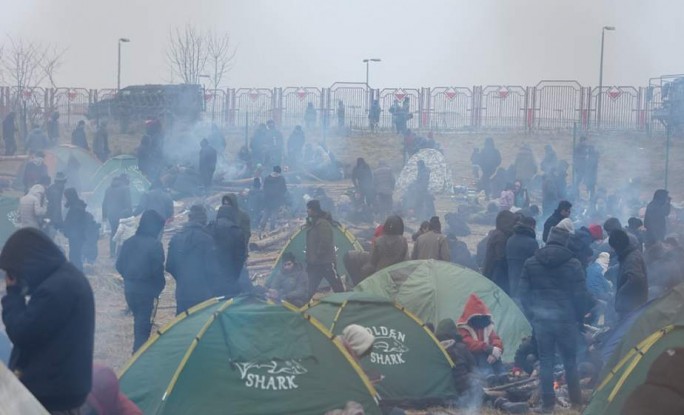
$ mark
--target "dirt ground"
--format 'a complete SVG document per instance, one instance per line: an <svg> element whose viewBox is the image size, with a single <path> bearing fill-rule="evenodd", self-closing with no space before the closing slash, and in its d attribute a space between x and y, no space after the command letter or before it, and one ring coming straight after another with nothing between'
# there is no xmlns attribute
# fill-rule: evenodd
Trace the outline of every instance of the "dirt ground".
<svg viewBox="0 0 684 415"><path fill-rule="evenodd" d="M104 236L99 242L100 254L96 263L86 267L86 273L94 289L97 309L95 359L120 370L131 355L132 339L132 316L127 314L121 278L113 268L113 260L108 257L108 240ZM642 183L642 198L647 200L655 189L663 186L665 150L664 137L633 134L606 134L589 137L601 153L599 172L599 187L604 187L610 191L621 188L629 179L639 177ZM397 174L402 167L401 142L397 136L387 133L375 135L354 135L346 137L327 136L326 143L342 163L351 167L357 157L364 157L373 168L381 159L387 161ZM531 145L539 164L546 144L552 144L560 159L571 160L572 136L569 132L551 132L529 135L520 133L506 134L501 133L491 134L501 152L504 167L513 162L520 146L524 143ZM478 133L436 135L452 168L454 185L472 186L474 182L470 160L473 147L481 147L488 134ZM675 202L684 201L684 181L679 180L684 160L684 152L681 148L681 141L673 140L670 162L670 190ZM174 317L175 308L173 279L167 275L167 284L160 300L155 320L155 327L162 327ZM251 253L248 268L253 277L267 272L284 241L264 251ZM139 139L139 135L112 135L111 146L114 154L131 153ZM489 231L488 227L471 225L472 235L463 239L473 252L477 242ZM232 160L245 139L242 133L228 134L228 158ZM454 203L449 195L438 195L436 202L437 213L441 216L454 209ZM333 197L351 184L348 179L343 182L322 184ZM178 203L175 224L184 223L183 208L194 201L185 200ZM171 234L167 232L163 239L166 247ZM322 140L322 137L308 136L309 141ZM6 164L0 166L0 172L5 172ZM483 410L483 414L497 413ZM211 199L217 201L218 194Z"/></svg>

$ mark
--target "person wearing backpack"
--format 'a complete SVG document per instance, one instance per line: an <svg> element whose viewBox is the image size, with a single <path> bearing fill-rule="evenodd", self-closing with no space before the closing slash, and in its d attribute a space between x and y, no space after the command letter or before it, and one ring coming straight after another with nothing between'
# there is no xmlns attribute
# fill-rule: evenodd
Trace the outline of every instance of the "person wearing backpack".
<svg viewBox="0 0 684 415"><path fill-rule="evenodd" d="M247 256L245 239L243 231L238 224L238 210L234 207L230 205L223 205L218 209L216 220L209 225L208 230L214 240L216 247L217 261L219 269L220 275L219 285L217 294L232 297L239 294L240 290L238 280Z"/></svg>

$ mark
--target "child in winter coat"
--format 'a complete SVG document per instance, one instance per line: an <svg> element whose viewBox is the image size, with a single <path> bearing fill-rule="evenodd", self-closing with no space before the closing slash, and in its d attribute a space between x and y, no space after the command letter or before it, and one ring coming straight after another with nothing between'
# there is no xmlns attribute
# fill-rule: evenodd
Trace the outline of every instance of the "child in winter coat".
<svg viewBox="0 0 684 415"><path fill-rule="evenodd" d="M468 349L472 354L476 362L478 368L484 375L494 375L498 377L494 380L488 379L489 383L505 383L503 365L501 361L503 350L503 344L501 339L497 334L494 328L491 312L481 299L475 294L471 294L467 301L462 314L457 323L459 333Z"/></svg>

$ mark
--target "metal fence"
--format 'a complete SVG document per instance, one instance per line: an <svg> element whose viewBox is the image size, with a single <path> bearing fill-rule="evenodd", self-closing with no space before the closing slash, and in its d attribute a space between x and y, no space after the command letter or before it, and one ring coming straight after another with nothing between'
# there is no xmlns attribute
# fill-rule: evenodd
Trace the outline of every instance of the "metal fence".
<svg viewBox="0 0 684 415"><path fill-rule="evenodd" d="M368 128L368 113L373 101L378 100L381 108L380 129L392 129L392 117L388 110L395 101L402 102L407 98L412 116L408 123L409 128L427 130L535 130L568 129L577 124L581 129L628 130L644 131L663 128L652 120L652 112L661 104L661 87L605 86L601 89L582 85L575 81L545 81L533 86L506 85L462 86L446 86L427 88L396 88L374 89L363 83L336 82L329 87L233 88L205 91L205 118L227 128L241 128L247 125L252 126L272 119L284 128L305 124L304 116L308 103L312 104L316 111L316 122L310 128L339 128L338 122L344 121L344 128L359 129ZM52 111L60 111L62 122L70 126L86 116L89 105L117 94L114 89L0 87L0 117L12 110L19 111L24 125L44 122ZM337 111L340 101L344 107L344 119L337 119ZM597 111L600 96L601 109Z"/></svg>

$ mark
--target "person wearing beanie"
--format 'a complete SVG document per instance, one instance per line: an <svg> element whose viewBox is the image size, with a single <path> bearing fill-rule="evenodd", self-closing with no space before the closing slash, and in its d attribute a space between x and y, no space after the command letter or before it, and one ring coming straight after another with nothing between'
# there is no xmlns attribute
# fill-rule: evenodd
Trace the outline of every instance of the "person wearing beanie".
<svg viewBox="0 0 684 415"><path fill-rule="evenodd" d="M433 216L428 223L428 231L420 235L416 240L412 252L411 259L415 260L420 259L429 259L440 260L450 262L451 258L450 250L446 236L441 233L441 223L438 216Z"/></svg>
<svg viewBox="0 0 684 415"><path fill-rule="evenodd" d="M287 191L287 184L285 179L281 174L281 166L274 166L271 174L264 179L263 188L264 211L261 226L261 231L263 232L270 221L270 230L275 229L275 224L274 220L278 214L279 209L286 204Z"/></svg>
<svg viewBox="0 0 684 415"><path fill-rule="evenodd" d="M601 226L597 224L593 224L588 227L591 236L594 241L601 241L603 238L603 230Z"/></svg>
<svg viewBox="0 0 684 415"><path fill-rule="evenodd" d="M350 324L343 329L340 339L346 348L355 359L359 360L369 355L372 350L375 339L373 334L363 326L355 324Z"/></svg>
<svg viewBox="0 0 684 415"><path fill-rule="evenodd" d="M324 277L328 281L334 292L343 292L344 288L336 273L335 268L337 260L335 249L332 219L329 213L322 211L319 200L313 199L307 202L306 251L306 269L309 280L309 298L312 298L316 292L321 281Z"/></svg>
<svg viewBox="0 0 684 415"><path fill-rule="evenodd" d="M570 218L565 218L562 220L556 225L555 226L561 229L563 229L570 233L570 234L574 234L575 233L575 229L574 224Z"/></svg>
<svg viewBox="0 0 684 415"><path fill-rule="evenodd" d="M555 226L564 219L570 217L572 205L569 201L564 200L559 203L557 208L549 217L544 224L544 229L542 238L544 242L546 242L550 231L553 226ZM545 215L547 212L544 212Z"/></svg>
<svg viewBox="0 0 684 415"><path fill-rule="evenodd" d="M623 229L613 230L609 238L609 244L617 254L619 263L618 274L616 282L615 309L619 319L622 320L625 316L645 303L648 297L648 284L646 267L640 250L633 246L627 233Z"/></svg>
<svg viewBox="0 0 684 415"><path fill-rule="evenodd" d="M671 209L671 199L667 190L663 189L659 189L655 191L652 201L647 206L644 219L644 225L646 229L646 241L647 245L651 245L657 242L664 240L667 233L667 216L669 216Z"/></svg>
<svg viewBox="0 0 684 415"><path fill-rule="evenodd" d="M212 297L220 295L221 279L217 259L216 247L212 236L206 231L207 215L205 208L200 205L193 205L188 215L188 221L171 239L168 246L166 269L176 281L175 297L176 301L176 313L180 314L195 305Z"/></svg>
<svg viewBox="0 0 684 415"><path fill-rule="evenodd" d="M578 328L582 326L584 315L593 308L593 302L587 290L584 271L580 262L567 246L570 235L566 230L553 226L549 232L546 245L524 263L520 279L519 293L524 312L531 323L536 337L540 362L540 381L542 392L542 411L551 412L555 406L554 375L555 353L559 349L565 370L571 404L580 405L582 400L576 361L578 338L579 333Z"/></svg>
<svg viewBox="0 0 684 415"><path fill-rule="evenodd" d="M483 275L491 280L507 293L510 293L510 286L508 270L508 265L506 257L506 245L508 240L513 234L514 228L518 217L510 211L505 210L498 213L496 220L496 228L489 234L482 271Z"/></svg>
<svg viewBox="0 0 684 415"><path fill-rule="evenodd" d="M124 281L124 292L127 305L133 314L134 322L134 332L133 353L149 338L152 325L151 320L155 300L159 297L165 285L164 270L164 252L159 236L164 226L164 219L155 210L148 210L143 213L135 235L125 241L122 246L116 264L116 269L121 275Z"/></svg>
<svg viewBox="0 0 684 415"><path fill-rule="evenodd" d="M532 256L539 248L535 233L536 221L532 218L522 216L513 229L513 234L507 241L505 255L507 263L511 298L518 299L518 288L520 275L525 261Z"/></svg>

